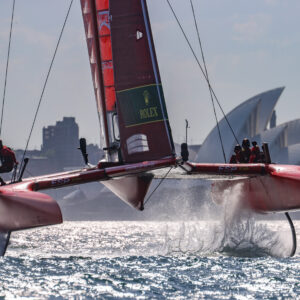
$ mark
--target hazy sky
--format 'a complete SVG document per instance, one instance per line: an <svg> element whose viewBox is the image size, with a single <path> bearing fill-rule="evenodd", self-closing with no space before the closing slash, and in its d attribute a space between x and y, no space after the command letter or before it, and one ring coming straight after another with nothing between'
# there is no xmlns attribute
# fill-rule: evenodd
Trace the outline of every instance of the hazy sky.
<svg viewBox="0 0 300 300"><path fill-rule="evenodd" d="M282 86L286 88L277 106L278 123L300 118L300 16L300 0L253 0L249 1L225 0L194 0L195 7L210 78L216 93L223 105L225 112L228 112L241 102L261 92ZM11 48L11 56L6 97L5 113L3 122L2 137L5 143L15 148L24 149L45 78L62 24L69 4L69 0L16 0L15 19ZM189 119L191 127L189 141L193 143L201 143L215 124L214 118L207 87L191 53L177 25L165 0L147 0L167 106L174 138L176 142L182 142L184 138L184 119ZM98 143L99 129L81 13L79 0L75 0L46 90L29 148L39 149L42 142L42 127L54 124L64 116L75 116L80 128L80 135L86 137L89 142ZM0 95L2 100L12 0L0 0ZM189 0L170 0L174 7L198 55L200 56Z"/></svg>

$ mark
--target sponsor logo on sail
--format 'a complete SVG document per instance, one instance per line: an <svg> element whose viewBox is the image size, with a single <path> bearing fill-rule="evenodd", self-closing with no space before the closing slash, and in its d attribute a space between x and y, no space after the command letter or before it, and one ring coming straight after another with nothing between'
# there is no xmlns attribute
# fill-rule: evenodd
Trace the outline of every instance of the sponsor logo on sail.
<svg viewBox="0 0 300 300"><path fill-rule="evenodd" d="M136 33L136 39L139 40L142 38L143 38L143 33L141 31L137 30Z"/></svg>
<svg viewBox="0 0 300 300"><path fill-rule="evenodd" d="M154 118L158 117L158 113L157 109L159 108L155 107L151 107L149 108L141 109L140 112L140 119L147 119Z"/></svg>
<svg viewBox="0 0 300 300"><path fill-rule="evenodd" d="M102 62L102 69L104 70L109 69L113 69L113 65L112 61L105 61L107 62Z"/></svg>
<svg viewBox="0 0 300 300"><path fill-rule="evenodd" d="M148 90L146 90L143 92L144 100L146 105L149 105L150 94Z"/></svg>
<svg viewBox="0 0 300 300"><path fill-rule="evenodd" d="M164 104L161 105L158 95L158 89L160 89L162 94L161 85L151 84L152 85L143 86L117 92L120 107L121 107L122 116L126 127L135 126L139 125L146 124L163 121L163 110L165 110Z"/></svg>
<svg viewBox="0 0 300 300"><path fill-rule="evenodd" d="M98 14L99 28L99 32L103 32L101 31L107 29L110 31L110 25L109 16L109 12L107 11L102 11L104 12L99 12Z"/></svg>
<svg viewBox="0 0 300 300"><path fill-rule="evenodd" d="M147 137L145 134L137 134L130 136L126 141L128 153L130 155L136 153L149 151L149 149Z"/></svg>
<svg viewBox="0 0 300 300"><path fill-rule="evenodd" d="M158 108L157 106L153 106L151 107L147 107L139 110L139 115L141 120L154 118L158 117ZM151 96L148 90L145 90L143 93L144 101L146 106L149 106L149 104Z"/></svg>

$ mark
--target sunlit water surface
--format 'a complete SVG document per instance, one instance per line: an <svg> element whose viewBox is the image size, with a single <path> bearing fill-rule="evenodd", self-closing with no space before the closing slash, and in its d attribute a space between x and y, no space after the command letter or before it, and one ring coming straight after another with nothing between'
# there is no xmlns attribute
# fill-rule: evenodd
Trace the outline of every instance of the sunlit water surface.
<svg viewBox="0 0 300 300"><path fill-rule="evenodd" d="M296 299L300 294L300 261L298 253L293 259L288 257L291 246L291 238L288 226L285 221L257 221L249 218L241 222L226 225L222 222L203 221L193 222L67 222L62 225L46 228L13 233L10 245L5 258L0 258L0 275L1 279L0 296L8 298L26 298L35 299L89 298L162 299L166 298L245 299L268 299L287 298ZM300 233L300 221L295 226Z"/></svg>

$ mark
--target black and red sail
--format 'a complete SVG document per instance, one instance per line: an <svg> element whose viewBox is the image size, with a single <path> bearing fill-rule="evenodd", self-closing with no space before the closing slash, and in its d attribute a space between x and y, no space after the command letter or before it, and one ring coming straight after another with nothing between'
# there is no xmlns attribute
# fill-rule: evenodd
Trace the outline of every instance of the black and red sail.
<svg viewBox="0 0 300 300"><path fill-rule="evenodd" d="M99 114L103 127L104 144L110 154L109 160L114 160L111 154L119 148L118 153L124 162L136 162L173 156L174 149L161 82L146 4L146 0L81 0L94 85Z"/></svg>

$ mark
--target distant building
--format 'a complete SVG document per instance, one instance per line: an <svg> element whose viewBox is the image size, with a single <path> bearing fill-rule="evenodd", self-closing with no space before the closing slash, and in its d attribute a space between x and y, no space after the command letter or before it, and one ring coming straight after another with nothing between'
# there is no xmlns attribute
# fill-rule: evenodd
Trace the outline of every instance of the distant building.
<svg viewBox="0 0 300 300"><path fill-rule="evenodd" d="M43 128L43 142L40 150L28 150L25 156L29 158L29 163L24 175L25 177L29 176L33 176L76 168L80 168L84 166L84 162L80 152L78 149L79 145L79 127L74 117L64 117L62 121L57 121L55 125L51 125ZM90 164L97 164L103 157L103 152L97 145L91 144L87 144L87 151ZM23 156L24 150L16 150L17 161L21 161Z"/></svg>
<svg viewBox="0 0 300 300"><path fill-rule="evenodd" d="M69 167L79 165L80 161L80 154L78 150L79 132L79 128L76 122L74 117L64 117L62 121L57 121L55 126L49 126L43 128L43 144L41 150L43 155L58 162L59 165L63 165L65 167Z"/></svg>
<svg viewBox="0 0 300 300"><path fill-rule="evenodd" d="M272 114L272 116L270 122L270 129L273 128L277 127L276 126L276 122L277 116L276 115L276 111L274 110Z"/></svg>

